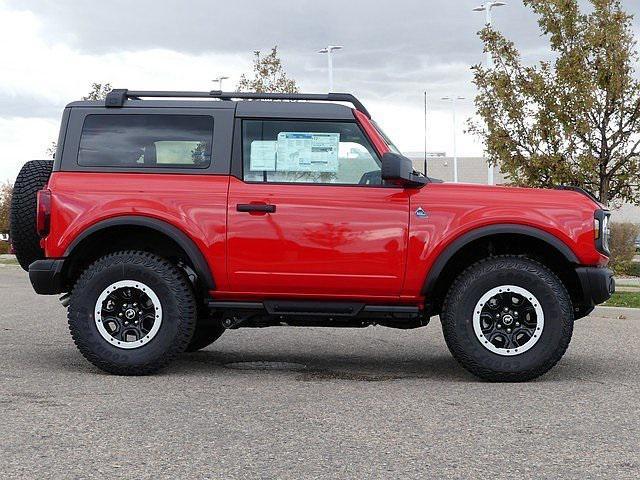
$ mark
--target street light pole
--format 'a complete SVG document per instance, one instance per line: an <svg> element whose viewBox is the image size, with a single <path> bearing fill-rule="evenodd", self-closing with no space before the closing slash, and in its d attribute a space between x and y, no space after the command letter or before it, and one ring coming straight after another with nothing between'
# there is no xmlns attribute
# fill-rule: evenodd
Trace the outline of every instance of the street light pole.
<svg viewBox="0 0 640 480"><path fill-rule="evenodd" d="M484 11L486 15L486 25L490 27L492 26L492 9L496 7L504 6L508 5L504 2L498 1L488 1L477 7L472 10L480 12ZM493 186L494 182L494 165L488 165L488 184ZM491 54L488 50L486 53L486 65L488 69L493 68L493 62Z"/></svg>
<svg viewBox="0 0 640 480"><path fill-rule="evenodd" d="M441 100L451 102L452 106L453 128L453 152L454 162L453 166L454 174L454 183L458 183L458 167L457 144L457 123L456 119L457 115L457 100L465 100L465 97L459 96L453 96L451 97L442 97Z"/></svg>
<svg viewBox="0 0 640 480"><path fill-rule="evenodd" d="M327 54L328 70L329 93L333 92L333 72L332 53L333 51L340 50L344 47L340 46L330 45L318 51L319 54Z"/></svg>
<svg viewBox="0 0 640 480"><path fill-rule="evenodd" d="M424 94L424 175L427 176L427 145L428 123L427 96L427 92L425 89Z"/></svg>
<svg viewBox="0 0 640 480"><path fill-rule="evenodd" d="M229 77L227 76L220 76L216 78L211 81L219 83L218 84L218 90L222 91L223 90L222 85L223 80L229 79Z"/></svg>

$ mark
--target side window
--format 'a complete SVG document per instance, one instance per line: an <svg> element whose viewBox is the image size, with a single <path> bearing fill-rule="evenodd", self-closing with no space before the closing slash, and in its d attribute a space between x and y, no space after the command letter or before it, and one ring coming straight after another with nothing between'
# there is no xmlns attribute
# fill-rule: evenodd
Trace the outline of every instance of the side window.
<svg viewBox="0 0 640 480"><path fill-rule="evenodd" d="M113 114L107 115L88 115L85 119L82 131L78 156L78 164L82 166L132 168L207 168L211 163L213 140L213 118L209 116L181 115Z"/></svg>
<svg viewBox="0 0 640 480"><path fill-rule="evenodd" d="M296 183L313 183L355 185L381 185L380 160L377 154L356 123L346 122L323 122L260 120L244 120L243 125L243 179L248 182Z"/></svg>

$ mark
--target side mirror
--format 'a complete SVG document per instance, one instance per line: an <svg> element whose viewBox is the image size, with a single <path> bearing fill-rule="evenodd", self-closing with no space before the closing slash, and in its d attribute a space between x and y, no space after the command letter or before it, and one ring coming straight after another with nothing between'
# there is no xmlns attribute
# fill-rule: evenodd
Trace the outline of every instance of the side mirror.
<svg viewBox="0 0 640 480"><path fill-rule="evenodd" d="M382 179L403 187L412 188L420 188L429 182L427 177L421 176L414 171L412 162L409 158L396 153L388 152L383 155L382 160L381 174Z"/></svg>

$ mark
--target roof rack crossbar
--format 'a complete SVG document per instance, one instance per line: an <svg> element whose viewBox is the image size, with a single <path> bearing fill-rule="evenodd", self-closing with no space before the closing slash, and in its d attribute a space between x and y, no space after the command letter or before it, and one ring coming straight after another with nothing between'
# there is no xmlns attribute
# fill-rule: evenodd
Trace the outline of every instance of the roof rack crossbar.
<svg viewBox="0 0 640 480"><path fill-rule="evenodd" d="M130 91L126 89L115 89L108 93L105 102L106 107L122 107L127 99L139 99L143 97L154 98L216 98L222 100L242 99L259 100L305 100L312 101L345 102L350 103L359 111L371 119L371 115L361 102L353 94L343 93L313 94L299 93L266 93L244 92L223 92L219 90L215 90L207 92L189 91Z"/></svg>

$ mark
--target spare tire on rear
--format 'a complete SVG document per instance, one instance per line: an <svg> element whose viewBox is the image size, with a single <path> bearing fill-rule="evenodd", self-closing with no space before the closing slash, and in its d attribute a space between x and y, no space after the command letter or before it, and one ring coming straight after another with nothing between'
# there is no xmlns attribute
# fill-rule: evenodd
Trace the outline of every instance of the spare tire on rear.
<svg viewBox="0 0 640 480"><path fill-rule="evenodd" d="M10 232L12 245L15 251L18 262L23 269L28 271L29 265L35 261L44 258L44 252L40 245L40 238L37 232L37 192L45 187L51 174L53 166L53 161L47 160L34 160L24 164L14 184L10 214Z"/></svg>

